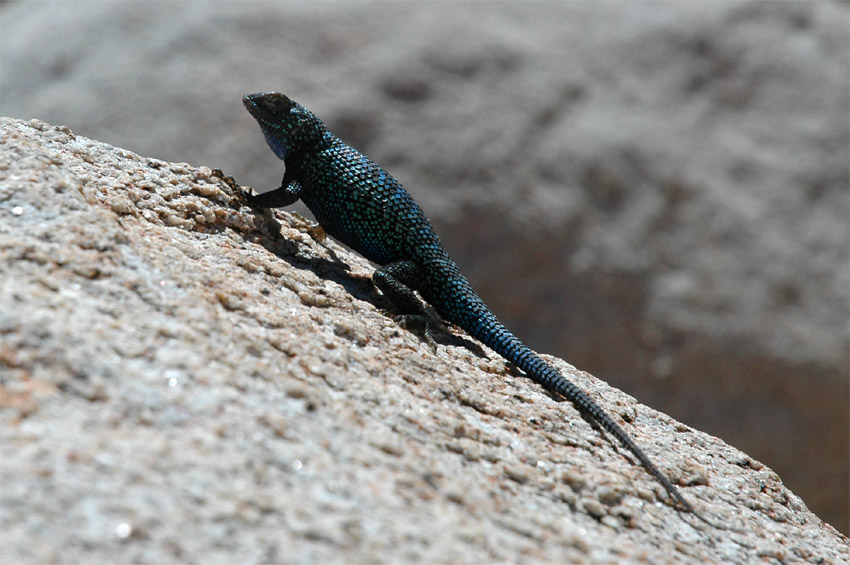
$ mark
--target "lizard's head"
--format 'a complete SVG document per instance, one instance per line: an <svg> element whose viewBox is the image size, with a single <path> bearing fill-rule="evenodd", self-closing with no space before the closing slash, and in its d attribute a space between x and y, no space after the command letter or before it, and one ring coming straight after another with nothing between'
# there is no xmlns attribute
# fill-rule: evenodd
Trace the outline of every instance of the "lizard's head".
<svg viewBox="0 0 850 565"><path fill-rule="evenodd" d="M321 143L328 133L323 123L309 110L280 93L272 92L270 93L254 93L243 96L243 103L248 111L258 122L269 146L280 159L284 159L289 155L296 154L316 146Z"/></svg>

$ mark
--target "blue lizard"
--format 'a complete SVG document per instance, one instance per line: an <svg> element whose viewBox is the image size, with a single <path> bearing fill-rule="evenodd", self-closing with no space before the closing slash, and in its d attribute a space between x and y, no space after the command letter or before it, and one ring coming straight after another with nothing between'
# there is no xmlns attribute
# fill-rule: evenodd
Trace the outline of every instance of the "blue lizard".
<svg viewBox="0 0 850 565"><path fill-rule="evenodd" d="M580 412L617 438L664 488L680 508L693 513L693 509L666 475L662 473L626 432L592 399L506 329L478 296L441 243L426 216L403 186L380 166L332 134L321 120L310 111L281 93L250 93L242 98L245 107L258 122L270 148L285 164L285 173L280 188L249 198L250 204L259 207L283 207L302 199L327 233L382 267L373 272L373 282L401 313L424 324L428 337L429 317L426 307L415 295L414 290L444 319L460 327L521 369L530 378L552 393L572 402Z"/></svg>

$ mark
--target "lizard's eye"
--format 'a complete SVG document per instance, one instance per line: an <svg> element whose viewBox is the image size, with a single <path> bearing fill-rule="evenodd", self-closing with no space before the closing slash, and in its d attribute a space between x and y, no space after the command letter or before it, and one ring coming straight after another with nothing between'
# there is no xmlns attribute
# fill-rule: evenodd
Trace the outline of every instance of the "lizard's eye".
<svg viewBox="0 0 850 565"><path fill-rule="evenodd" d="M283 111L289 109L290 105L289 99L284 96L280 95L276 95L269 98L267 103L270 109L276 112Z"/></svg>

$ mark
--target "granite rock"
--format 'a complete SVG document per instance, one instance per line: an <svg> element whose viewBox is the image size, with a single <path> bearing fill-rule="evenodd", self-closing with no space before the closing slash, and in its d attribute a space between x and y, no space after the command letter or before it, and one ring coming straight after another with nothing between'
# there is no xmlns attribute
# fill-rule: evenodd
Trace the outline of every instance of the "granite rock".
<svg viewBox="0 0 850 565"><path fill-rule="evenodd" d="M436 352L393 320L369 279L371 265L338 245L297 213L253 210L242 205L239 187L216 170L144 157L40 122L1 118L0 123L0 420L2 431L0 511L4 531L0 559L3 563L162 562L521 562L632 561L674 563L794 561L837 564L850 559L848 539L816 517L771 469L718 439L684 425L556 358L550 361L598 400L672 477L713 528L664 504L661 487L582 420L569 403L558 403L468 336L446 334Z"/></svg>
<svg viewBox="0 0 850 565"><path fill-rule="evenodd" d="M678 419L726 440L775 468L819 515L847 533L850 495L850 401L848 148L850 43L848 2L737 2L565 3L189 3L3 2L0 41L0 114L68 125L75 132L164 160L207 164L261 189L278 186L283 167L266 149L239 97L250 90L282 90L317 112L337 132L398 176L428 212L448 248L493 310L533 348L564 357Z"/></svg>

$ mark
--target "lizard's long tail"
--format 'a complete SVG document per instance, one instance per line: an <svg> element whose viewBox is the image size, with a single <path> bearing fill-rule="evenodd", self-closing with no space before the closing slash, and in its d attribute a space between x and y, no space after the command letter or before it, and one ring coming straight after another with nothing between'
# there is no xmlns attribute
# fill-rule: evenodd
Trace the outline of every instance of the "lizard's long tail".
<svg viewBox="0 0 850 565"><path fill-rule="evenodd" d="M551 392L572 402L581 413L590 418L615 437L638 459L641 464L665 489L676 503L685 510L695 514L693 508L682 496L666 475L662 473L626 432L592 399L581 389L568 380L512 334L482 303L482 308L473 326L463 328L468 332L524 371L528 377Z"/></svg>

